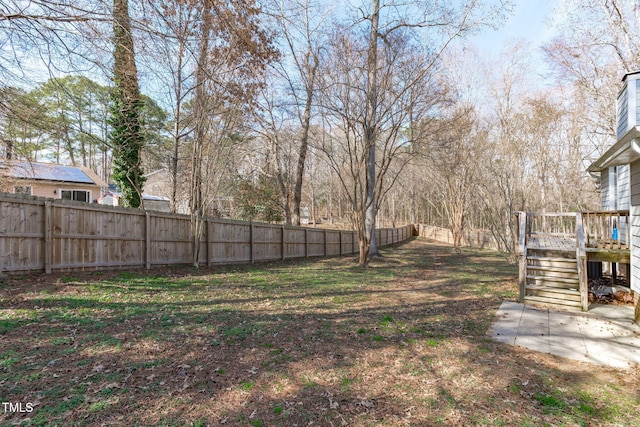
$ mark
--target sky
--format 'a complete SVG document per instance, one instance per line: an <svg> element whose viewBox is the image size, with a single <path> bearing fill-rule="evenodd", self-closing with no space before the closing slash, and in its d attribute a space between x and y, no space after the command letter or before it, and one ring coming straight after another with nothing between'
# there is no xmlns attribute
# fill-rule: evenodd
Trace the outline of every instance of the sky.
<svg viewBox="0 0 640 427"><path fill-rule="evenodd" d="M539 47L552 39L555 33L551 23L558 0L513 0L514 6L513 13L498 30L486 29L479 35L469 38L469 41L476 45L480 50L488 52L491 56L498 57L509 43L522 38L532 47ZM543 63L541 54L539 51L537 60L541 72L545 72L546 67Z"/></svg>
<svg viewBox="0 0 640 427"><path fill-rule="evenodd" d="M487 29L481 34L471 39L480 47L489 50L497 49L499 51L510 39L523 38L528 40L537 45L550 40L554 36L554 31L550 23L554 7L557 5L557 0L514 0L515 5L514 10L512 15L502 27L497 30Z"/></svg>

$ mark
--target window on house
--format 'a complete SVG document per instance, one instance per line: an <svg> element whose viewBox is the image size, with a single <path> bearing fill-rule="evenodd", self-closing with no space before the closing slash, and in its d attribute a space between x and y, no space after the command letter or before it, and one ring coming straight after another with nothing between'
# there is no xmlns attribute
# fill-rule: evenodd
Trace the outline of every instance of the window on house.
<svg viewBox="0 0 640 427"><path fill-rule="evenodd" d="M90 191L78 190L61 190L60 193L62 200L69 200L85 202L91 202L91 196Z"/></svg>
<svg viewBox="0 0 640 427"><path fill-rule="evenodd" d="M30 186L14 186L14 192L15 194L32 195L32 187Z"/></svg>

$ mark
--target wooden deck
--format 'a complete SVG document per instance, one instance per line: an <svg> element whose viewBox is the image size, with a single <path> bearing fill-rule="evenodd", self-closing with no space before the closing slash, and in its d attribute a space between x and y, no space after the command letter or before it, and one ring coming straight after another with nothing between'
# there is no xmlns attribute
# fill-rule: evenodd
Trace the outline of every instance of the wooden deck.
<svg viewBox="0 0 640 427"><path fill-rule="evenodd" d="M527 248L532 249L559 251L575 251L578 247L575 237L551 235L533 233L528 236ZM585 245L586 252L603 252L610 251L614 253L629 252L629 246L623 243L610 240L593 240Z"/></svg>
<svg viewBox="0 0 640 427"><path fill-rule="evenodd" d="M575 251L577 247L575 238L572 239L567 237L533 233L528 236L527 243L527 247L530 249L546 250L561 251Z"/></svg>
<svg viewBox="0 0 640 427"><path fill-rule="evenodd" d="M584 311L588 309L588 290L587 261L594 261L630 264L629 211L594 211L592 212L558 213L518 213L519 227L519 236L518 251L520 262L520 302L539 303L567 309L580 309Z"/></svg>

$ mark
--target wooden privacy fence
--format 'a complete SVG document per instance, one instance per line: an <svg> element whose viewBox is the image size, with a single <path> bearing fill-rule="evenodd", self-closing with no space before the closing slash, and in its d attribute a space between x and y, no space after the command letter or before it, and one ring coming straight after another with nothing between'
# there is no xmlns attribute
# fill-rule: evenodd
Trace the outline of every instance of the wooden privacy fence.
<svg viewBox="0 0 640 427"><path fill-rule="evenodd" d="M477 230L471 231L464 230L463 234L462 245L464 246L488 249L501 250L505 250L490 232ZM444 228L422 224L417 224L417 234L421 237L425 237L439 242L453 244L453 235L451 230Z"/></svg>
<svg viewBox="0 0 640 427"><path fill-rule="evenodd" d="M150 267L157 265L192 264L190 216L134 209L118 208L76 202L3 194L0 198L0 271L14 272L94 269L128 267ZM293 227L272 224L223 220L208 218L201 241L200 264L241 263L296 258L352 254L358 251L357 232L351 231ZM376 230L378 246L383 246L404 241L413 235L413 225Z"/></svg>

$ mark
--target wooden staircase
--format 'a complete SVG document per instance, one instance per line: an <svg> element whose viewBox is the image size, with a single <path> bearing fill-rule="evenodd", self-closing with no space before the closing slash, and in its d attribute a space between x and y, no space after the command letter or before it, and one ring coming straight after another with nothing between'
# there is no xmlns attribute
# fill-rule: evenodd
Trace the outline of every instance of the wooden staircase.
<svg viewBox="0 0 640 427"><path fill-rule="evenodd" d="M588 307L587 258L582 213L531 213L519 212L518 216L519 224L518 247L519 263L519 301L528 304L540 305L561 310L586 311Z"/></svg>
<svg viewBox="0 0 640 427"><path fill-rule="evenodd" d="M538 305L551 306L568 310L581 311L581 300L578 262L575 253L549 253L545 251L538 251L530 249L527 253L526 260L526 277L524 299L525 303Z"/></svg>
<svg viewBox="0 0 640 427"><path fill-rule="evenodd" d="M517 250L519 265L519 302L545 306L563 310L576 310L587 311L589 307L588 294L588 276L587 269L588 261L630 263L629 243L630 239L630 221L629 211L587 211L589 212L559 213L518 212L518 235Z"/></svg>

